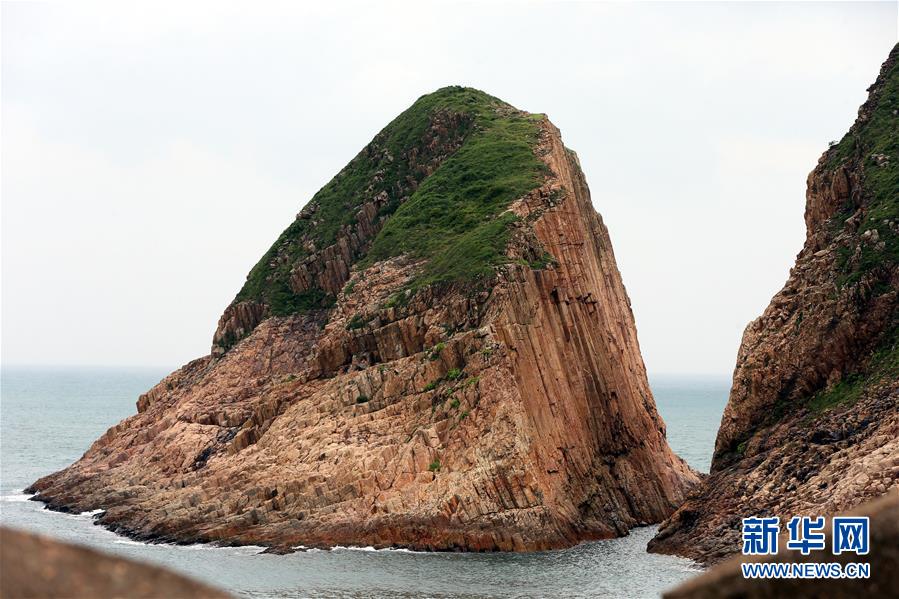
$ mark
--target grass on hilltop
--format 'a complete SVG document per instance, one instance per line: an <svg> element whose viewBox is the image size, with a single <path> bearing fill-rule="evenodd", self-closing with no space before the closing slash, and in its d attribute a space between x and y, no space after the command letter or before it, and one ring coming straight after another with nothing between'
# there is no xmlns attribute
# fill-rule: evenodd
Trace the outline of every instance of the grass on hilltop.
<svg viewBox="0 0 899 599"><path fill-rule="evenodd" d="M498 99L472 88L448 87L422 97L390 123L370 144L312 198L319 208L309 218L295 219L254 267L235 300L254 300L267 302L273 315L284 315L332 305L334 298L317 289L294 295L289 284L291 268L310 254L300 241L311 239L318 250L334 244L341 228L355 223L355 215L364 200L385 191L388 199L380 214L389 218L365 258L365 264L403 254L427 261L423 271L411 286L480 278L505 260L504 252L513 215L502 213L512 201L540 185L545 167L533 152L542 116L519 113ZM451 134L465 141L430 177L420 165L411 169L404 155L412 148L420 148L433 115L441 111L462 115ZM401 200L420 184L407 201Z"/></svg>
<svg viewBox="0 0 899 599"><path fill-rule="evenodd" d="M867 206L865 215L858 231L877 230L879 238L886 246L879 251L869 243L862 243L860 260L853 264L850 260L855 248L843 247L839 249L837 265L840 272L839 282L841 286L851 285L859 281L867 273L879 268L890 268L899 262L899 237L886 222L890 221L899 222L899 60L896 60L886 75L876 105L867 120L861 122L842 138L829 152L825 164L833 169L851 160L857 160L862 167L862 184ZM849 204L834 218L839 225L854 212L855 207ZM889 157L885 164L878 165L874 155L883 155Z"/></svg>

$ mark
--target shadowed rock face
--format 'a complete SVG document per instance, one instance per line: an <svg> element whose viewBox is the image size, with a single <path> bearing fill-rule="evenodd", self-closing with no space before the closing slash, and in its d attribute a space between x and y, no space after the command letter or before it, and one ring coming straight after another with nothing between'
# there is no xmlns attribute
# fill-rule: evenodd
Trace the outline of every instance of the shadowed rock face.
<svg viewBox="0 0 899 599"><path fill-rule="evenodd" d="M629 302L616 266L607 230L593 208L576 156L563 146L558 130L543 116L525 114L479 92L458 88L436 92L486 99L480 119L445 111L422 116L412 147L388 149L398 119L359 155L377 158L353 197L358 217L324 236L325 201L303 211L259 265L221 319L210 356L192 362L167 377L137 401L139 413L107 431L76 464L33 484L39 499L55 509L106 510L99 522L137 538L262 544L285 552L293 547L359 544L442 550L535 550L567 546L582 540L623 535L633 526L662 521L681 501L698 478L670 449L646 379ZM533 184L463 230L445 225L442 251L426 254L434 219L418 224L406 206L430 210L424 199L450 197L453 191L438 188L449 176L472 186L463 199L482 192L489 159L498 154L509 169L533 161ZM482 127L516 130L525 126L526 153L484 141ZM517 183L492 182L484 197L491 202ZM477 171L466 172L464 153L482 147L486 157L469 162ZM477 270L459 260L481 260L488 268ZM303 301L333 294L332 304ZM481 206L449 206L462 212L475 213ZM338 183L356 176L348 170L337 177ZM397 224L414 223L397 235Z"/></svg>
<svg viewBox="0 0 899 599"><path fill-rule="evenodd" d="M229 595L159 567L142 564L74 545L63 543L44 537L3 527L0 531L0 596L8 599L87 598L105 598L126 597L134 599L167 597L171 598L228 599Z"/></svg>
<svg viewBox="0 0 899 599"><path fill-rule="evenodd" d="M899 486L899 56L899 45L891 53L849 133L826 152L808 178L806 211L807 239L784 288L774 298L762 316L747 326L738 355L732 390L720 425L710 477L661 528L649 549L715 561L740 550L740 518L751 515L777 514L782 520L797 515L830 514L844 511Z"/></svg>

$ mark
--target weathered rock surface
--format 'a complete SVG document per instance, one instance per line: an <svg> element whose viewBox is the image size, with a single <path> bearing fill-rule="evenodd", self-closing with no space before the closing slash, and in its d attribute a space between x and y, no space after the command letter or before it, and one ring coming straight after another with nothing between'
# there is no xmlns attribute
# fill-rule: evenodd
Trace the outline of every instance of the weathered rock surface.
<svg viewBox="0 0 899 599"><path fill-rule="evenodd" d="M425 267L416 257L402 255L366 264L365 252L388 219L377 203L394 201L374 182L362 193L356 223L341 227L326 248L314 227L294 238L285 233L263 261L267 285L286 272L295 298L313 289L334 295L334 302L283 316L273 314L278 297L268 288L253 301L239 295L221 318L211 354L176 370L138 400L138 413L112 428L75 464L33 484L33 491L54 510L105 510L99 523L141 539L263 544L282 551L297 547L359 544L441 550L535 550L567 546L582 540L623 535L633 526L662 521L683 499L698 477L670 450L646 378L629 301L619 275L606 228L592 206L587 186L574 153L563 147L558 130L545 118L496 104L498 119L510 113L535 125L534 152L542 163L541 178L531 191L514 200L500 217L511 223L504 259L485 280L409 286ZM464 117L432 114L419 151L389 152L391 160L415 163L389 192L403 201L469 139ZM304 208L297 220L315 219L327 206ZM387 154L367 148L360 156ZM376 179L388 168L377 162Z"/></svg>
<svg viewBox="0 0 899 599"><path fill-rule="evenodd" d="M806 556L786 548L788 537L784 534L779 541L779 550L776 555L760 557L735 557L665 593L664 599L772 599L776 598L825 597L829 599L854 599L860 597L899 597L899 494L892 493L844 514L848 516L868 516L870 520L870 533L871 553L865 557L846 552L838 556L827 555L823 560L821 554L813 552ZM750 562L800 563L817 562L839 563L844 566L850 562L870 564L870 578L860 579L745 579L740 564ZM832 547L831 518L827 518L825 529L827 547Z"/></svg>
<svg viewBox="0 0 899 599"><path fill-rule="evenodd" d="M807 239L787 282L760 317L748 325L739 350L732 388L717 438L711 473L691 498L664 524L649 549L713 562L740 550L741 518L753 515L779 515L782 521L796 515L840 513L899 486L899 216L899 155L899 46L892 51L848 135L825 153L809 176L806 209Z"/></svg>
<svg viewBox="0 0 899 599"><path fill-rule="evenodd" d="M44 537L4 527L0 529L0 596L6 599L19 599L148 598L169 598L228 599L229 595L159 567L142 564L96 551L92 549L64 543Z"/></svg>

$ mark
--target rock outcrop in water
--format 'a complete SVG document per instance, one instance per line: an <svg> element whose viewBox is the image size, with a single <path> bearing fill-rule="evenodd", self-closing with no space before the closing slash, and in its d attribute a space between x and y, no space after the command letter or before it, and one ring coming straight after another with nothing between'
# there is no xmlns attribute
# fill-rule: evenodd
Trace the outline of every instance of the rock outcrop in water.
<svg viewBox="0 0 899 599"><path fill-rule="evenodd" d="M247 283L221 317L210 354L175 371L138 400L138 414L113 427L73 466L35 482L33 489L52 509L105 510L101 524L141 539L264 544L281 551L294 547L360 544L442 550L538 550L626 534L631 527L663 520L681 501L698 477L670 450L646 378L629 301L617 269L608 233L594 208L575 154L563 146L558 130L544 116L525 113L474 89L447 88L423 97L388 126L308 204L248 276Z"/></svg>
<svg viewBox="0 0 899 599"><path fill-rule="evenodd" d="M807 239L788 280L761 317L748 325L738 354L732 389L717 438L711 473L698 490L661 528L649 549L715 561L740 550L741 518L752 515L778 515L782 521L795 515L837 514L899 487L899 45L893 49L849 133L826 152L808 178L806 211Z"/></svg>

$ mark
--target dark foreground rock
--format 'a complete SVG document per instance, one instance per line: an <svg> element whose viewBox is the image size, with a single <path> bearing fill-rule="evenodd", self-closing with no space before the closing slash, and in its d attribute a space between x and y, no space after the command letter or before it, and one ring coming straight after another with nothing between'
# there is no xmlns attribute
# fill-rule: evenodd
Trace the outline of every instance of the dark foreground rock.
<svg viewBox="0 0 899 599"><path fill-rule="evenodd" d="M64 543L45 537L4 527L0 529L0 595L5 599L69 599L158 598L227 599L230 595L164 569L105 554L88 548Z"/></svg>

